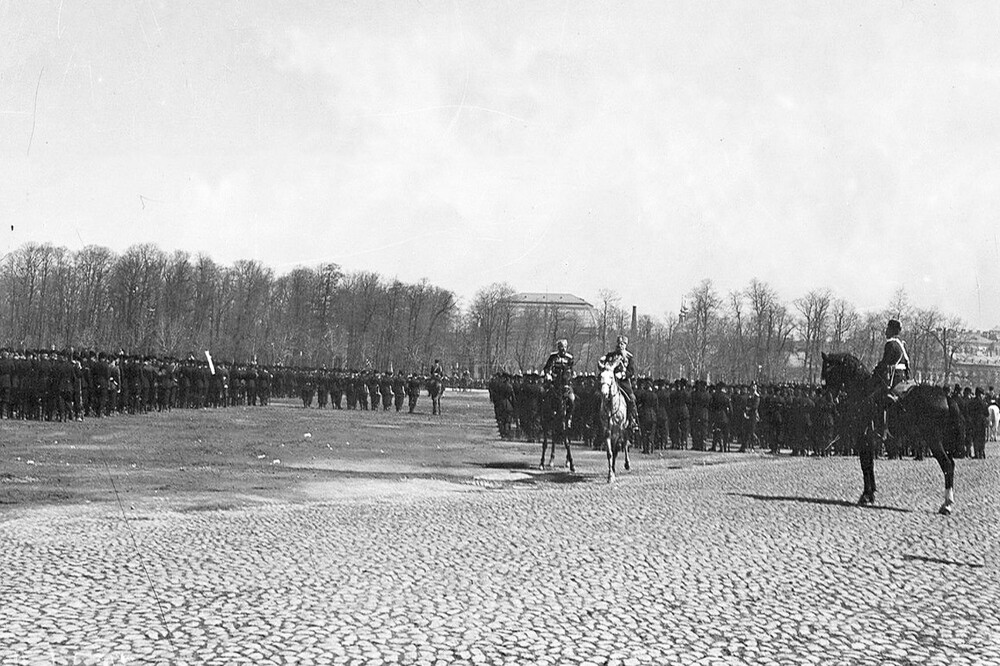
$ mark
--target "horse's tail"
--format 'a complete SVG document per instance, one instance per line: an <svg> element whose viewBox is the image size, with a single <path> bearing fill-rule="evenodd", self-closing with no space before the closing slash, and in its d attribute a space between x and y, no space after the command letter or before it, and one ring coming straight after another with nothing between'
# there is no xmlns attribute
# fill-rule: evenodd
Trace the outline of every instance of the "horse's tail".
<svg viewBox="0 0 1000 666"><path fill-rule="evenodd" d="M955 455L965 451L966 431L966 426L964 417L957 402L949 398L947 401L948 407L948 423L944 433L945 441L945 449Z"/></svg>

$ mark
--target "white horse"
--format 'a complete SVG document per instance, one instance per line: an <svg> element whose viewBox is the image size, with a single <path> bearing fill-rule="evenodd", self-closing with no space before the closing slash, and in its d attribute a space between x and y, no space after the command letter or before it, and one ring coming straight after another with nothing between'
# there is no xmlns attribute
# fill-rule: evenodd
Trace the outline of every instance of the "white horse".
<svg viewBox="0 0 1000 666"><path fill-rule="evenodd" d="M998 429L1000 429L1000 408L995 404L991 404L989 407L989 441L998 441Z"/></svg>
<svg viewBox="0 0 1000 666"><path fill-rule="evenodd" d="M630 462L628 452L627 407L625 399L620 390L614 375L613 365L602 365L600 367L601 394L602 396L600 413L608 462L608 483L615 482L615 469L618 453L622 452L624 456L624 466L626 470L630 470Z"/></svg>

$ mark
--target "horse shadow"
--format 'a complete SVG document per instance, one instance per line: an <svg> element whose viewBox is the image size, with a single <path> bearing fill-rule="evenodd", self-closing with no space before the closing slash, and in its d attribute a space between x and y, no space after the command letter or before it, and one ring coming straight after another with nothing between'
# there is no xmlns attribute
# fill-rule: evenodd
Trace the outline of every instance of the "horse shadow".
<svg viewBox="0 0 1000 666"><path fill-rule="evenodd" d="M913 561L937 564L942 564L956 566L963 566L973 568L984 568L984 564L943 559L918 555L905 554L901 556L904 561Z"/></svg>
<svg viewBox="0 0 1000 666"><path fill-rule="evenodd" d="M761 501L781 501L833 506L840 506L854 508L861 508L877 510L890 511L902 513L911 513L913 510L884 505L873 505L865 507L859 507L856 503L845 500L794 496L772 495L765 495L749 493L735 493L731 492L725 494L733 496L745 497Z"/></svg>
<svg viewBox="0 0 1000 666"><path fill-rule="evenodd" d="M533 486L543 484L554 484L565 485L586 482L597 476L557 469L538 471L537 467L522 461L492 461L488 462L467 462L471 466L487 469L518 471L528 471L532 473L526 477L503 482L513 486Z"/></svg>
<svg viewBox="0 0 1000 666"><path fill-rule="evenodd" d="M520 461L499 461L497 462L470 462L466 464L486 469L513 470L528 470L533 468L528 462Z"/></svg>

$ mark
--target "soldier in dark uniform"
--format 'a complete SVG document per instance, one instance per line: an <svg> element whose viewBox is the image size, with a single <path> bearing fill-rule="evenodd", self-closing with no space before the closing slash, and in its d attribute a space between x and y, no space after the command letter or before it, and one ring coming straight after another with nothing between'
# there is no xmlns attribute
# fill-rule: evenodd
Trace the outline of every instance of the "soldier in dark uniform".
<svg viewBox="0 0 1000 666"><path fill-rule="evenodd" d="M388 371L383 373L379 379L378 387L381 398L382 407L383 411L389 411L393 402L393 394L392 385L393 373Z"/></svg>
<svg viewBox="0 0 1000 666"><path fill-rule="evenodd" d="M381 395L379 391L379 374L373 371L370 371L366 381L366 385L371 405L371 410L374 412L378 412L381 401Z"/></svg>
<svg viewBox="0 0 1000 666"><path fill-rule="evenodd" d="M691 425L692 449L698 451L704 451L709 420L711 397L707 389L707 383L703 380L696 380L695 388L691 398Z"/></svg>
<svg viewBox="0 0 1000 666"><path fill-rule="evenodd" d="M658 406L658 398L649 378L641 378L638 383L638 387L635 392L639 429L639 439L641 443L643 454L652 454L656 423L656 417Z"/></svg>
<svg viewBox="0 0 1000 666"><path fill-rule="evenodd" d="M406 379L402 370L399 370L391 380L391 388L395 411L400 412L404 404L406 396Z"/></svg>
<svg viewBox="0 0 1000 666"><path fill-rule="evenodd" d="M415 374L410 374L407 379L406 388L406 392L408 399L408 413L413 414L416 407L421 388L421 378Z"/></svg>
<svg viewBox="0 0 1000 666"><path fill-rule="evenodd" d="M543 374L560 393L563 399L567 404L567 414L571 423L575 402L575 394L572 387L574 356L567 351L568 341L563 338L556 342L557 350L551 353L546 362L543 369Z"/></svg>
<svg viewBox="0 0 1000 666"><path fill-rule="evenodd" d="M710 405L712 436L712 451L730 452L731 438L732 402L724 383L720 382L714 386L711 394Z"/></svg>
<svg viewBox="0 0 1000 666"><path fill-rule="evenodd" d="M316 379L311 370L305 369L301 371L299 380L300 382L299 387L300 397L304 408L310 408L315 395L316 387Z"/></svg>
<svg viewBox="0 0 1000 666"><path fill-rule="evenodd" d="M358 397L355 385L353 370L342 378L342 386L346 403L346 409L350 410L354 410L358 408Z"/></svg>
<svg viewBox="0 0 1000 666"><path fill-rule="evenodd" d="M633 380L635 369L635 363L634 356L627 350L628 338L623 335L618 335L616 348L601 357L599 362L603 365L611 365L614 369L614 374L626 401L627 406L628 428L634 432L637 428L636 402L634 393Z"/></svg>
<svg viewBox="0 0 1000 666"><path fill-rule="evenodd" d="M756 382L753 382L746 395L744 408L745 428L744 440L741 444L740 452L751 451L755 451L759 441L757 431L758 424L760 420L760 409L761 397Z"/></svg>
<svg viewBox="0 0 1000 666"><path fill-rule="evenodd" d="M686 450L690 431L690 396L685 379L677 379L671 389L669 402L670 408L669 421L671 445L673 449Z"/></svg>
<svg viewBox="0 0 1000 666"><path fill-rule="evenodd" d="M12 352L7 348L0 350L0 418L5 418L10 419L12 415L13 405L13 393L12 389L13 385L14 369L15 364L12 358Z"/></svg>
<svg viewBox="0 0 1000 666"><path fill-rule="evenodd" d="M657 398L656 423L656 427L654 439L654 448L658 450L663 450L667 448L669 425L670 399L670 392L667 383L662 378L653 383Z"/></svg>
<svg viewBox="0 0 1000 666"><path fill-rule="evenodd" d="M970 413L968 419L970 424L971 436L973 444L973 457L979 459L985 459L986 434L989 426L989 406L985 391L978 386L975 390L975 396L970 403Z"/></svg>
<svg viewBox="0 0 1000 666"><path fill-rule="evenodd" d="M888 418L887 411L897 399L892 392L893 388L903 381L910 378L909 359L903 343L899 336L902 330L901 323L895 319L889 319L884 333L886 338L882 357L873 369L873 374L881 384L884 390L875 410L874 422L876 433L884 441L887 435Z"/></svg>

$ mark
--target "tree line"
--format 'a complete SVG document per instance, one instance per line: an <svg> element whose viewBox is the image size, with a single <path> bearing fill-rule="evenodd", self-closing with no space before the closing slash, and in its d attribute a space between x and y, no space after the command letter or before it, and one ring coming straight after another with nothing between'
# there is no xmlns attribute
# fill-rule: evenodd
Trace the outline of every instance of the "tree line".
<svg viewBox="0 0 1000 666"><path fill-rule="evenodd" d="M482 376L499 370L524 371L539 368L559 338L567 338L578 357L578 370L592 369L620 332L631 332L631 310L612 289L601 290L592 309L586 312L557 305L523 308L512 299L517 290L506 282L484 286L463 308L454 293L427 282L407 283L364 270L346 271L336 264L296 268L282 275L255 260L242 260L224 266L205 254L167 253L152 244L133 245L121 253L93 245L74 251L48 244L28 243L5 255L0 263L0 344L14 348L72 347L179 356L210 350L215 357L241 362L326 367L422 370L433 358L442 358L448 367ZM818 289L787 302L767 283L754 278L744 288L721 294L708 278L690 290L678 312L639 315L630 345L644 374L660 377L716 378L731 381L819 381L822 352L851 352L871 366L881 353L885 321L890 316L903 320L912 365L917 372L947 381L955 373L955 355L966 335L962 319L912 304L901 289L883 310L862 313L827 289Z"/></svg>
<svg viewBox="0 0 1000 666"><path fill-rule="evenodd" d="M466 315L467 344L471 359L485 368L523 370L541 365L556 339L566 338L578 356L578 366L592 370L599 356L612 347L618 333L631 333L629 348L635 353L642 374L654 377L726 380L733 383L798 381L819 384L823 352L848 352L872 367L883 354L885 322L891 317L902 320L913 373L921 379L948 382L956 375L956 353L964 347L970 334L961 318L911 304L904 289L898 290L884 309L863 313L828 289L815 289L792 301L784 301L771 285L754 277L744 288L721 294L710 279L705 279L686 294L680 310L659 316L640 314L632 331L630 308L623 307L621 297L611 289L600 290L590 326L581 326L579 317L570 317L559 306L545 306L525 314L510 299L515 290L508 284L494 284L479 290ZM534 325L522 325L529 316Z"/></svg>
<svg viewBox="0 0 1000 666"><path fill-rule="evenodd" d="M133 245L119 255L108 248L90 245L75 252L48 244L29 243L7 254L0 266L0 339L5 345L20 348L75 347L183 357L209 349L215 358L274 364L361 368L369 364L379 368L421 369L431 358L445 353L458 310L454 293L423 281L413 284L387 279L371 271L346 272L333 263L311 268L299 267L283 275L253 259L222 266L206 254L167 253L152 244Z"/></svg>

